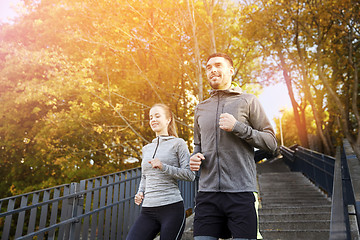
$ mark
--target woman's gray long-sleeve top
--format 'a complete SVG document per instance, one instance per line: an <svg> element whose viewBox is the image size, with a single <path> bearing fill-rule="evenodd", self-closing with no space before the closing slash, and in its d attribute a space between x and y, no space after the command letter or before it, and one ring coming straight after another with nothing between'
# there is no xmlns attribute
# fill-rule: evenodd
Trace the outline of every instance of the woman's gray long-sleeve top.
<svg viewBox="0 0 360 240"><path fill-rule="evenodd" d="M154 207L166 205L173 203L178 202L183 200L179 190L177 180L193 181L195 178L195 173L190 170L189 160L190 154L186 143L183 139L172 136L159 136L142 148L142 175L139 187L139 192L144 192L144 198L142 206L145 207ZM149 161L157 157L162 162L163 168L161 169L153 169Z"/></svg>

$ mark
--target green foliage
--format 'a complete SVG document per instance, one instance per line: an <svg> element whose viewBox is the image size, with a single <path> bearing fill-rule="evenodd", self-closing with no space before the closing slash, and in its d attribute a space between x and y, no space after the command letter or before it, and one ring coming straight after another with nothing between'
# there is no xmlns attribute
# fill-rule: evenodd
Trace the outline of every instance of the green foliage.
<svg viewBox="0 0 360 240"><path fill-rule="evenodd" d="M360 157L360 147L359 82L359 43L360 35L358 29L360 23L359 12L360 4L356 1L280 1L256 0L244 5L244 22L246 22L243 36L252 41L257 42L259 46L258 51L264 60L271 59L276 66L264 66L265 76L279 77L278 72L282 70L290 92L298 93L298 99L294 98L293 106L296 124L299 136L305 129L309 135L311 127L308 121L303 121L306 117L305 110L310 106L319 136L328 154L334 153L335 146L340 142L343 137L347 137L356 152Z"/></svg>
<svg viewBox="0 0 360 240"><path fill-rule="evenodd" d="M127 1L26 1L27 13L19 17L14 24L2 24L0 32L0 98L3 105L0 111L2 117L0 129L1 163L0 196L6 196L122 170L135 165L124 164L124 160L130 157L141 158L141 147L155 137L148 125L148 110L154 103L161 102L168 104L175 113L178 121L179 136L187 140L190 146L192 135L192 111L197 101L193 94L197 84L192 82L193 74L190 64L192 60L192 52L189 38L187 34L188 28L186 3L167 1L159 2Z"/></svg>
<svg viewBox="0 0 360 240"><path fill-rule="evenodd" d="M148 111L154 103L162 102L169 105L176 115L179 136L185 139L191 149L193 110L198 101L199 76L196 53L198 46L202 66L212 51L213 41L217 51L227 52L233 57L236 70L234 78L245 91L258 94L263 86L283 81L282 66L279 59L279 53L283 53L292 81L291 87L299 96L297 109L304 112L309 133L315 131L309 116L317 116L316 128L322 130L327 139L338 139L343 136L355 138L359 133L359 119L356 106L359 110L358 90L355 86L358 74L359 44L358 17L359 4L348 1L323 1L317 5L307 1L244 1L237 2L225 0L217 1L188 0L175 2L170 0L126 1L54 0L34 1L25 1L26 10L14 23L0 25L0 128L0 196L2 197L109 173L139 165L123 163L129 157L141 158L141 148L155 137L148 124ZM337 125L339 117L348 127ZM344 109L349 116L339 113L339 108ZM204 92L210 88L205 82L203 88ZM289 141L296 141L296 131ZM285 121L284 128L293 129L293 122L290 128ZM196 44L193 32L195 28Z"/></svg>

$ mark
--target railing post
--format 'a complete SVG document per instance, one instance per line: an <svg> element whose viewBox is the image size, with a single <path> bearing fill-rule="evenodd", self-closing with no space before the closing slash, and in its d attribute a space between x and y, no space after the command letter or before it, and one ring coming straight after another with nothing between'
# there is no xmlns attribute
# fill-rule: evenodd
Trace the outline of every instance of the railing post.
<svg viewBox="0 0 360 240"><path fill-rule="evenodd" d="M11 225L12 215L9 215L5 217L5 222L2 235L2 240L5 240L9 238ZM11 199L10 199L8 203L7 211L10 211L14 209L15 204L15 200Z"/></svg>
<svg viewBox="0 0 360 240"><path fill-rule="evenodd" d="M83 206L84 198L82 194L78 195L75 195L72 199L72 206L71 217L73 218L78 216L81 212ZM75 240L77 239L76 232L78 232L77 229L78 228L81 226L81 220L78 220L71 223L70 228L69 239L71 240ZM76 194L76 193L80 192L80 184L78 183L71 183L72 187L70 188L74 189L74 193Z"/></svg>

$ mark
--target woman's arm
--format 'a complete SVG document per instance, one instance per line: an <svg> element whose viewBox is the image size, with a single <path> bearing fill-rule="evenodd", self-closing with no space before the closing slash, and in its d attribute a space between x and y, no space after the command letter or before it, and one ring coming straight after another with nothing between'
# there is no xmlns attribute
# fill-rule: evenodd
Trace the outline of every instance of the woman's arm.
<svg viewBox="0 0 360 240"><path fill-rule="evenodd" d="M189 162L190 158L190 154L185 141L182 138L181 140L177 146L177 156L179 163L179 167L172 166L165 164L163 164L163 166L162 171L166 172L168 174L179 180L192 181L194 181L195 177L195 173L194 172L190 170L190 166Z"/></svg>

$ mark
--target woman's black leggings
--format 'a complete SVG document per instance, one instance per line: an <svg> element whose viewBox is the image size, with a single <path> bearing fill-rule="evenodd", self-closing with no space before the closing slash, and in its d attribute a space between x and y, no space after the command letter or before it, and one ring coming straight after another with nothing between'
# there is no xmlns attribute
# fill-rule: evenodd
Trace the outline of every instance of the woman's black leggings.
<svg viewBox="0 0 360 240"><path fill-rule="evenodd" d="M185 216L184 205L182 201L176 203L158 207L143 207L141 211L140 215L131 228L127 236L126 240L153 240L157 235L160 231L160 240L180 240L184 230L185 226Z"/></svg>

